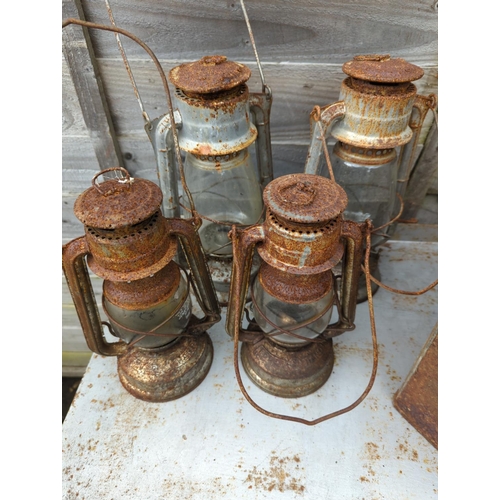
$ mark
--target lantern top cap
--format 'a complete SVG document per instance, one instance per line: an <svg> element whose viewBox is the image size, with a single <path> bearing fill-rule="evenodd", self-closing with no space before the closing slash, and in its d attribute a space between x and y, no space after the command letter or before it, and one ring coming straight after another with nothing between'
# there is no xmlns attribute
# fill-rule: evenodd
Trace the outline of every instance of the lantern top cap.
<svg viewBox="0 0 500 500"><path fill-rule="evenodd" d="M210 94L229 90L242 84L250 78L251 72L249 68L242 64L227 60L226 56L218 55L205 56L199 60L194 62L182 64L172 69L169 73L169 79L175 86L188 93L203 94Z"/></svg>
<svg viewBox="0 0 500 500"><path fill-rule="evenodd" d="M100 229L115 229L133 225L146 220L159 210L162 200L162 192L157 185L146 179L132 178L124 168L113 168L100 171L92 180L92 187L83 192L77 199L74 206L74 212L76 216L84 225ZM127 176L108 180L98 184L96 181L97 177L110 170L120 170L126 172Z"/></svg>
<svg viewBox="0 0 500 500"><path fill-rule="evenodd" d="M370 55L359 55L354 57L353 60L346 62L343 66L343 72L352 77L361 80L380 83L402 83L414 81L420 79L424 74L424 70L418 66L412 64L401 58L391 58L390 55L382 55L372 54Z"/></svg>
<svg viewBox="0 0 500 500"><path fill-rule="evenodd" d="M263 199L265 204L271 212L281 218L294 222L313 224L324 223L336 218L345 210L348 200L345 191L333 181L327 178L310 174L290 174L278 178L270 182L263 191Z"/></svg>

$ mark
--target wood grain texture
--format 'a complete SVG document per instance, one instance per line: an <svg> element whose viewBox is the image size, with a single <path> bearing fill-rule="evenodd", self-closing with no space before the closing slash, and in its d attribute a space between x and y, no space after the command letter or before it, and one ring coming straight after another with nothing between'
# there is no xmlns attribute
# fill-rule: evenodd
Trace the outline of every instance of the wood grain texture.
<svg viewBox="0 0 500 500"><path fill-rule="evenodd" d="M406 57L413 62L424 65L437 65L437 33L438 25L437 0L366 0L362 2L319 0L290 1L286 0L247 0L245 3L261 60L276 62L309 62L342 64L356 54L377 53L389 53L395 57ZM206 0L202 3L195 0L170 0L166 1L144 0L137 2L130 0L114 0L110 2L117 25L132 32L149 45L159 59L198 59L201 52L222 53L230 58L253 59L253 54L239 1ZM112 35L104 32L92 31L91 36L98 58L116 58L116 47L110 42ZM104 3L100 0L82 0L87 20L110 24ZM146 57L143 49L132 43L127 43L126 48L129 57Z"/></svg>
<svg viewBox="0 0 500 500"><path fill-rule="evenodd" d="M96 63L91 41L86 28L78 26L69 26L63 29L63 50L80 105L85 124L101 170L121 163L121 155L115 135L114 128L107 105L106 98L98 67ZM79 0L63 0L62 9L64 18L74 18L85 19Z"/></svg>

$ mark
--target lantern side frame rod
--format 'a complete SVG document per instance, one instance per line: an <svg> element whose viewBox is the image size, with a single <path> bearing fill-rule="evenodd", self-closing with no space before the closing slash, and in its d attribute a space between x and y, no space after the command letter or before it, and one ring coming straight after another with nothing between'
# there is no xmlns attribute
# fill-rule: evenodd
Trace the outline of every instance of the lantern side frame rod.
<svg viewBox="0 0 500 500"><path fill-rule="evenodd" d="M259 71L262 84L262 92L266 93L270 92L270 88L266 84L265 79L259 57L254 38L253 33L248 15L245 7L244 0L240 0L240 3L243 13L247 27L252 46Z"/></svg>
<svg viewBox="0 0 500 500"><path fill-rule="evenodd" d="M83 333L87 344L90 350L104 356L118 356L125 353L128 345L122 341L110 343L106 341L91 282L85 261L86 256L90 253L85 236L81 236L63 246L62 251L62 259L63 269L74 304L81 324Z"/></svg>
<svg viewBox="0 0 500 500"><path fill-rule="evenodd" d="M122 44L121 39L119 33L115 33L115 37L117 42L118 47L122 56L123 61L131 82L132 87L142 113L143 118L145 121L146 125L150 123L150 119L146 111L134 78L133 73L128 60L126 53ZM108 0L105 0L105 2L111 24L116 27L116 25L111 7Z"/></svg>
<svg viewBox="0 0 500 500"><path fill-rule="evenodd" d="M274 179L272 152L270 124L270 114L272 103L272 94L270 88L266 87L268 91L264 93L249 93L249 103L250 111L254 117L254 121L257 131L256 145L258 170L260 175L260 182L263 189L266 185Z"/></svg>
<svg viewBox="0 0 500 500"><path fill-rule="evenodd" d="M131 39L142 47L146 51L153 61L160 75L167 99L168 107L168 112L170 116L171 123L174 124L175 120L171 95L166 76L158 59L149 46L133 34L121 28L114 26L104 25L73 18L69 18L62 21L62 29L71 24L79 25L83 27L108 31L121 34ZM182 159L181 155L176 127L172 126L172 131L175 148L176 157L178 162L182 185L185 192L188 198L191 209L195 213L195 205L191 194L186 184Z"/></svg>
<svg viewBox="0 0 500 500"><path fill-rule="evenodd" d="M339 101L321 108L316 105L310 115L311 140L305 163L304 173L310 174L319 175L321 155L325 155L328 159L328 152L326 146L326 137L329 137L336 120L340 119L345 116L346 108L344 101ZM330 175L333 176L333 171L329 165Z"/></svg>

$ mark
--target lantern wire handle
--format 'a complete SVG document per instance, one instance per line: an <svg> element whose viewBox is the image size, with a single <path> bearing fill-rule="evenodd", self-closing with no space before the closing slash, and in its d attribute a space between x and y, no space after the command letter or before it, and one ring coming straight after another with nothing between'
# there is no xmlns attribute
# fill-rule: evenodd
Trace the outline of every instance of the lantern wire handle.
<svg viewBox="0 0 500 500"><path fill-rule="evenodd" d="M172 101L167 79L162 67L154 52L141 40L136 36L126 30L113 26L98 24L74 18L67 18L62 23L62 28L66 27L70 24L75 24L83 27L108 31L121 34L131 39L141 46L146 51L153 61L160 75L167 99L169 116L172 126L172 133L174 141L175 151L180 173L181 181L184 190L188 198L192 213L195 218L198 218L192 196L187 186L184 173L184 169L178 139L177 130L175 124L175 120Z"/></svg>
<svg viewBox="0 0 500 500"><path fill-rule="evenodd" d="M234 337L233 360L236 378L241 391L249 403L258 411L270 417L278 419L296 422L311 426L341 415L350 411L359 405L367 396L374 384L378 367L378 346L373 306L373 299L371 287L371 278L369 266L369 257L371 245L371 221L367 219L366 243L364 272L366 276L366 284L373 349L373 360L371 376L367 385L360 397L350 405L342 409L336 411L314 420L308 420L296 417L270 412L259 406L250 396L246 390L242 381L239 366L238 345L239 347L239 328L235 329Z"/></svg>
<svg viewBox="0 0 500 500"><path fill-rule="evenodd" d="M122 44L119 34L115 32L115 37L126 69L128 74L137 100L144 120L147 126L151 123L148 115L145 109L133 75L131 68L129 64L128 59ZM112 25L116 27L116 25L111 7L108 0L105 0L106 7L108 12L108 15Z"/></svg>
<svg viewBox="0 0 500 500"><path fill-rule="evenodd" d="M256 46L249 18L245 7L244 0L240 0L241 7L243 12L247 27L252 46L257 64L259 71L262 84L262 92L270 92L270 88L266 85L264 76Z"/></svg>
<svg viewBox="0 0 500 500"><path fill-rule="evenodd" d="M317 104L313 109L311 116L314 120L318 123L322 141L323 149L324 154L328 168L331 180L335 182L333 170L328 152L327 146L326 139L323 128L323 124L321 121L321 109Z"/></svg>

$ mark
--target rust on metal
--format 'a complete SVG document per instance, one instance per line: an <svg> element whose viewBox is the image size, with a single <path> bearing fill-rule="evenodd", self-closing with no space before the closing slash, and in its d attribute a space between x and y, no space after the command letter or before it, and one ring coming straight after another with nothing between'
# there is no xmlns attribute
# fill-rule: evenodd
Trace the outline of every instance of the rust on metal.
<svg viewBox="0 0 500 500"><path fill-rule="evenodd" d="M324 177L306 174L291 174L274 180L264 189L263 200L268 210L264 225L267 238L258 248L259 254L263 260L275 268L295 274L316 274L330 269L340 261L343 253L343 244L340 239L342 218L341 214L347 205L347 196L344 190L334 182Z"/></svg>
<svg viewBox="0 0 500 500"><path fill-rule="evenodd" d="M102 229L116 229L136 224L150 217L160 209L162 198L162 193L159 187L152 182L145 179L111 179L99 184L95 183L94 177L93 186L82 193L77 199L74 206L74 212L76 216L84 225Z"/></svg>
<svg viewBox="0 0 500 500"><path fill-rule="evenodd" d="M246 82L251 77L251 72L249 68L242 64L227 60L226 56L218 55L206 56L197 61L183 64L172 69L169 74L170 81L177 87L183 90L187 95L194 94L212 94L229 90L234 88Z"/></svg>
<svg viewBox="0 0 500 500"><path fill-rule="evenodd" d="M243 395L254 408L270 417L313 425L347 412L356 407L368 394L374 382L377 366L376 328L371 320L374 360L370 381L361 396L351 405L313 420L309 420L270 412L259 406L249 395L242 381L239 366L239 340L243 342L241 349L241 360L247 374L256 385L265 391L281 397L295 397L309 394L323 385L330 375L333 367L333 353L331 337L354 328L358 283L365 236L366 240L365 261L368 287L370 283L367 256L370 250L369 223L361 224L343 220L342 213L347 203L345 192L331 180L307 174L292 174L273 180L265 189L264 201L267 211L264 223L240 230L233 226L230 235L233 245L233 267L226 327L234 342L233 361L237 381ZM333 288L333 300L324 311L337 304L340 320L326 328L320 336L309 339L293 334L296 324L284 329L266 320L276 331L304 339L305 343L296 344L284 343L274 337L274 332L264 333L253 319L247 315L248 327L244 330L241 324L249 288L251 263L255 249L264 262L257 278L267 292L285 303L303 303L322 296ZM340 298L330 270L344 257ZM370 319L372 319L372 300L369 292ZM318 318L319 313L313 318L308 318L306 325ZM253 306L255 312L260 309L254 299Z"/></svg>
<svg viewBox="0 0 500 500"><path fill-rule="evenodd" d="M257 278L266 292L284 302L296 304L306 304L319 300L328 294L332 290L333 284L333 276L331 272L327 271L312 275L296 275L282 271L264 262L262 262Z"/></svg>
<svg viewBox="0 0 500 500"><path fill-rule="evenodd" d="M407 421L437 449L438 445L438 329L437 324L429 337L416 362L402 386L394 398L394 405Z"/></svg>
<svg viewBox="0 0 500 500"><path fill-rule="evenodd" d="M249 100L249 90L247 84L241 84L236 88L225 91L221 91L213 93L200 94L196 93L188 93L181 89L177 88L175 92L177 98L181 99L191 106L207 108L215 111L222 109L224 112L231 113L239 103L245 102ZM212 118L216 118L215 114L210 117ZM206 122L208 119L206 116L205 118Z"/></svg>
<svg viewBox="0 0 500 500"><path fill-rule="evenodd" d="M194 389L205 377L211 365L213 354L212 342L204 331L220 319L220 312L201 247L197 230L201 224L201 219L166 219L161 214L162 192L155 183L142 179L132 179L125 169L117 167L99 172L92 181L93 186L81 195L75 204L75 214L85 225L85 236L71 242L63 247L63 267L88 346L93 351L104 356L118 356L118 373L123 386L134 396L149 401L168 401L181 396ZM103 279L103 309L111 323L101 322L86 266ZM177 251L180 239L192 274L186 274L188 284L182 296L176 297L181 282L180 269L173 259ZM189 295L189 285L194 282L196 286L195 293L205 314L203 318L192 316ZM109 171L122 171L126 176L98 183L97 178ZM136 314L150 324L147 331L137 331L131 318ZM120 338L120 342L108 343L104 337L102 324L106 324L111 332ZM165 315L151 310L159 304L164 310L172 299L178 300ZM111 313L112 308L118 309L123 316L118 322ZM160 338L148 343L139 343L147 336ZM168 322L175 317L180 323L172 329ZM132 341L129 334L138 335Z"/></svg>
<svg viewBox="0 0 500 500"><path fill-rule="evenodd" d="M361 55L353 57L353 60L344 63L342 69L344 73L356 79L370 82L385 83L402 83L414 81L420 79L424 74L424 70L418 66L412 64L401 58L392 58L388 55Z"/></svg>
<svg viewBox="0 0 500 500"><path fill-rule="evenodd" d="M170 234L169 222L158 212L145 221L133 226L129 226L118 229L110 229L106 230L86 226L85 231L90 252L87 263L94 273L103 278L115 281L128 281L140 279L154 274L164 267L174 256L177 250L177 241L174 235Z"/></svg>
<svg viewBox="0 0 500 500"><path fill-rule="evenodd" d="M417 94L417 90L414 84L409 83L395 91L393 86L379 84L375 85L348 77L341 84L341 93L345 102L348 102L348 109L343 120L333 126L332 135L340 141L360 148L373 149L390 149L404 144L411 140L412 134L408 124Z"/></svg>
<svg viewBox="0 0 500 500"><path fill-rule="evenodd" d="M208 373L213 359L213 344L207 332L195 337L189 336L182 337L162 347L150 349L140 348L129 349L126 353L118 358L118 375L123 386L134 396L139 399L152 402L163 402L177 399L187 394L196 388L204 379Z"/></svg>
<svg viewBox="0 0 500 500"><path fill-rule="evenodd" d="M174 261L170 261L163 269L151 276L141 279L129 282L125 282L105 280L103 284L103 292L109 302L123 309L130 310L136 310L149 308L168 300L176 291L180 283L181 275L178 265Z"/></svg>
<svg viewBox="0 0 500 500"><path fill-rule="evenodd" d="M367 148L362 148L338 141L337 141L333 149L334 154L343 160L346 161L358 164L367 165L382 165L390 162L396 159L397 154L394 148L379 149Z"/></svg>
<svg viewBox="0 0 500 500"><path fill-rule="evenodd" d="M266 339L256 344L248 343L243 343L241 354L242 364L246 372L253 381L258 380L258 386L266 392L280 397L293 398L305 396L318 390L328 379L333 369L334 355L331 339L323 342L313 342L305 345L293 347L280 345L272 340Z"/></svg>
<svg viewBox="0 0 500 500"><path fill-rule="evenodd" d="M337 217L346 207L348 202L346 193L339 185L327 178L309 174L291 174L276 179L267 186L263 193L263 201L273 214L280 218L292 222L317 224L326 222Z"/></svg>

